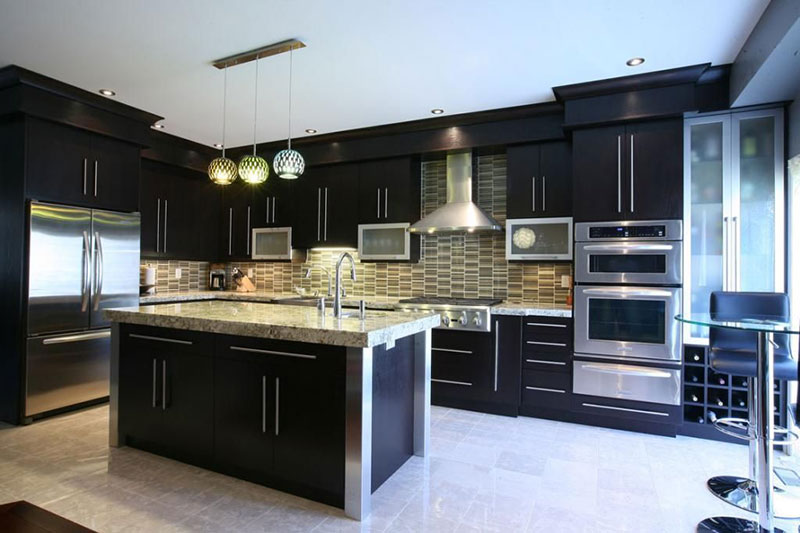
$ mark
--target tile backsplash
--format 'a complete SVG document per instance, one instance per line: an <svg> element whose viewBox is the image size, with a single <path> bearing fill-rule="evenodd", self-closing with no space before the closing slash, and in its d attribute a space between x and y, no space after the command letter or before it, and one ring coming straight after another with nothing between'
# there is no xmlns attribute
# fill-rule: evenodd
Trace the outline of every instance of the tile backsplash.
<svg viewBox="0 0 800 533"><path fill-rule="evenodd" d="M455 297L492 297L541 305L566 305L569 287L562 287L562 276L572 276L572 263L518 262L509 263L505 259L505 233L498 232L478 234L422 235L420 263L356 263L357 282L353 283L347 276L342 276L348 295L375 297L448 296ZM245 273L252 268L257 289L272 292L291 292L295 286L324 292L327 284L326 276L316 268L309 279L302 278L308 265L322 266L332 271L340 250L313 249L309 251L304 264L257 262L227 263L226 268L230 285L232 267L238 267ZM475 170L474 201L503 224L506 218L506 155L479 156ZM207 289L209 263L186 261L142 261L157 268L157 292L170 292ZM422 214L426 215L444 203L446 198L446 163L443 159L422 163ZM175 268L181 268L181 279L175 279Z"/></svg>

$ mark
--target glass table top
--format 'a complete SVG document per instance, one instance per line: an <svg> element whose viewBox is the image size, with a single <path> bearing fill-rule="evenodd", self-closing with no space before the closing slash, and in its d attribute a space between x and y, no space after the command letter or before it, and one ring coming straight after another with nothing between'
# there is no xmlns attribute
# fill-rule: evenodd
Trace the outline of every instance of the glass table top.
<svg viewBox="0 0 800 533"><path fill-rule="evenodd" d="M781 317L766 315L752 315L736 319L732 319L721 316L717 316L713 313L695 313L687 315L679 314L674 317L680 322L702 326L761 332L792 334L800 334L800 326L787 322Z"/></svg>

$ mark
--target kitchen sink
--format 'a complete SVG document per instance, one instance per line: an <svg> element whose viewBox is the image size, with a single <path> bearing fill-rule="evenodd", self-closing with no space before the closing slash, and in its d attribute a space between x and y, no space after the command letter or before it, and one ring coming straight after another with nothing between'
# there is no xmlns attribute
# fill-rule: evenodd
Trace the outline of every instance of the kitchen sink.
<svg viewBox="0 0 800 533"><path fill-rule="evenodd" d="M272 303L286 305L309 306L316 307L321 297L303 296L294 296L292 297L285 297L272 300ZM332 298L330 301L326 301L326 306L332 305Z"/></svg>

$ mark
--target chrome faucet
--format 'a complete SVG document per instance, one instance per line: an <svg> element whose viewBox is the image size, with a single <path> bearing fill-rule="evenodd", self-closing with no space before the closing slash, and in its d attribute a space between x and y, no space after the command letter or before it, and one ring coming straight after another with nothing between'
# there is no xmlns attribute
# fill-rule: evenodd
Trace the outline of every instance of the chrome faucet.
<svg viewBox="0 0 800 533"><path fill-rule="evenodd" d="M349 259L350 263L350 277L352 281L356 281L356 273L354 260L350 253L346 252L343 252L338 259L335 270L335 290L333 308L334 317L340 317L342 312L341 291L342 286L341 283L341 267L345 258Z"/></svg>
<svg viewBox="0 0 800 533"><path fill-rule="evenodd" d="M330 271L326 268L322 266L316 265L310 265L307 269L304 278L307 279L311 277L311 273L313 269L317 269L323 271L327 276L327 297L331 297L332 293L331 289L332 289L331 275Z"/></svg>

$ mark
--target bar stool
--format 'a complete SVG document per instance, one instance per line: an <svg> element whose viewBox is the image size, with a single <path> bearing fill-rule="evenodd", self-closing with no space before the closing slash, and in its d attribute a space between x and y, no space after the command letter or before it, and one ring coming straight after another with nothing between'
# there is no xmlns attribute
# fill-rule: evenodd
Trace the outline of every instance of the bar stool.
<svg viewBox="0 0 800 533"><path fill-rule="evenodd" d="M757 335L753 332L719 328L710 328L709 339L709 358L711 368L720 373L747 376L748 392L748 419L730 417L717 419L714 423L716 429L728 435L749 441L749 478L734 476L716 476L708 480L707 485L711 492L728 503L750 512L758 513L758 491L756 482L759 465L756 442L757 410ZM737 321L747 316L768 315L789 319L789 298L783 293L731 292L716 291L711 294L710 311L717 319ZM798 380L798 363L791 357L788 334L774 334L774 379L779 380ZM800 518L800 500L778 487L773 487L775 517L784 518ZM784 440L778 441L774 445L785 445L797 439L796 435L783 428L774 428L775 435L784 435Z"/></svg>

